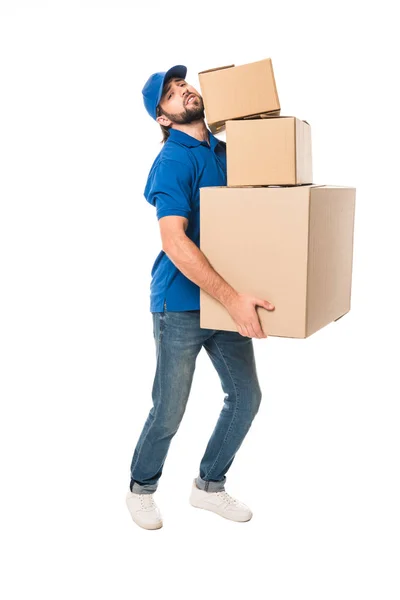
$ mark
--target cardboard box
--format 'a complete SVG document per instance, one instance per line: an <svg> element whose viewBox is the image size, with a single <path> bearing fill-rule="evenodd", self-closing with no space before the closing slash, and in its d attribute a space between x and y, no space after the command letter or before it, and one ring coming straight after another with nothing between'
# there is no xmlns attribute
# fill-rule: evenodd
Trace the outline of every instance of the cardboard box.
<svg viewBox="0 0 400 600"><path fill-rule="evenodd" d="M249 117L253 117L262 114L271 114L279 115L280 107L271 60L270 58L238 66L230 65L204 71L198 73L201 92L204 104L207 123L212 133L216 133L224 129L226 120Z"/></svg>
<svg viewBox="0 0 400 600"><path fill-rule="evenodd" d="M276 309L271 312L261 307L256 308L263 329L268 335L295 338L305 338L350 311L355 203L355 191L354 187L308 185L292 187L200 187L200 248L216 271L238 292L257 296L273 303ZM238 332L235 322L222 304L200 288L200 327Z"/></svg>
<svg viewBox="0 0 400 600"><path fill-rule="evenodd" d="M246 120L231 120L226 122L227 179L227 186L284 185L312 184L311 127L307 122L294 117L282 117Z"/></svg>

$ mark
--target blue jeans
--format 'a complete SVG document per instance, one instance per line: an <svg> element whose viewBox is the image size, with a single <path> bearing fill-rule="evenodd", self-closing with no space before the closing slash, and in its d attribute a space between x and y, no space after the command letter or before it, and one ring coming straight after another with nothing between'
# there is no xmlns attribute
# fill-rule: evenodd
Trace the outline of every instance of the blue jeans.
<svg viewBox="0 0 400 600"><path fill-rule="evenodd" d="M153 404L135 448L131 464L131 491L135 493L155 493L172 438L176 434L185 411L193 379L196 359L203 345L218 373L225 396L223 406L217 422L200 463L199 474L195 481L199 488L209 492L224 490L225 476L252 423L261 403L261 391L257 377L252 338L243 336L236 332L200 328L200 310L175 312L166 311L153 313L153 332L156 348L156 371L152 391Z"/></svg>

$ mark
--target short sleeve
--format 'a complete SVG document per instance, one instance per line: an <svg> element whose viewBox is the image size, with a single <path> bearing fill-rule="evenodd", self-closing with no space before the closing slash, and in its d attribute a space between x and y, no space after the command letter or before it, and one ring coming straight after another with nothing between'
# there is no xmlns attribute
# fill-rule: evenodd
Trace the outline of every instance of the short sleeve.
<svg viewBox="0 0 400 600"><path fill-rule="evenodd" d="M145 194L147 201L156 207L157 219L170 215L174 215L183 216L189 218L191 211L192 183L192 169L184 163L169 159L165 159L159 162L155 169L151 179L146 187Z"/></svg>

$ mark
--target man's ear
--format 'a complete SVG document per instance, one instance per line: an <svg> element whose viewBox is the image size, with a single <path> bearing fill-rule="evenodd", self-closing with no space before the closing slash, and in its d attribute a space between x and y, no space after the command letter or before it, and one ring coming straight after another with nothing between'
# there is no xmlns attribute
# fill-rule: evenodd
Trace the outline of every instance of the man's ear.
<svg viewBox="0 0 400 600"><path fill-rule="evenodd" d="M164 126L167 127L173 122L163 115L156 117L156 120L159 124Z"/></svg>

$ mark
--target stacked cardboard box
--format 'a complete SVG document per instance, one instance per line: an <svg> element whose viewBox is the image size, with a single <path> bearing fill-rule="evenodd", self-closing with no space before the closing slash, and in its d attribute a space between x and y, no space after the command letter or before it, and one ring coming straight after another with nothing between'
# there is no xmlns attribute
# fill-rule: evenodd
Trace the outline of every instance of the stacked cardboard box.
<svg viewBox="0 0 400 600"><path fill-rule="evenodd" d="M280 116L280 107L271 60L264 60L236 67L232 65L200 72L199 78L208 126L214 134L226 129L227 159L227 186L200 188L200 248L216 271L239 292L256 296L272 302L276 307L272 312L260 307L256 309L263 329L268 335L298 338L305 338L350 311L355 200L355 187L313 184L310 124L295 117ZM200 326L204 328L237 331L235 322L222 304L200 289Z"/></svg>

